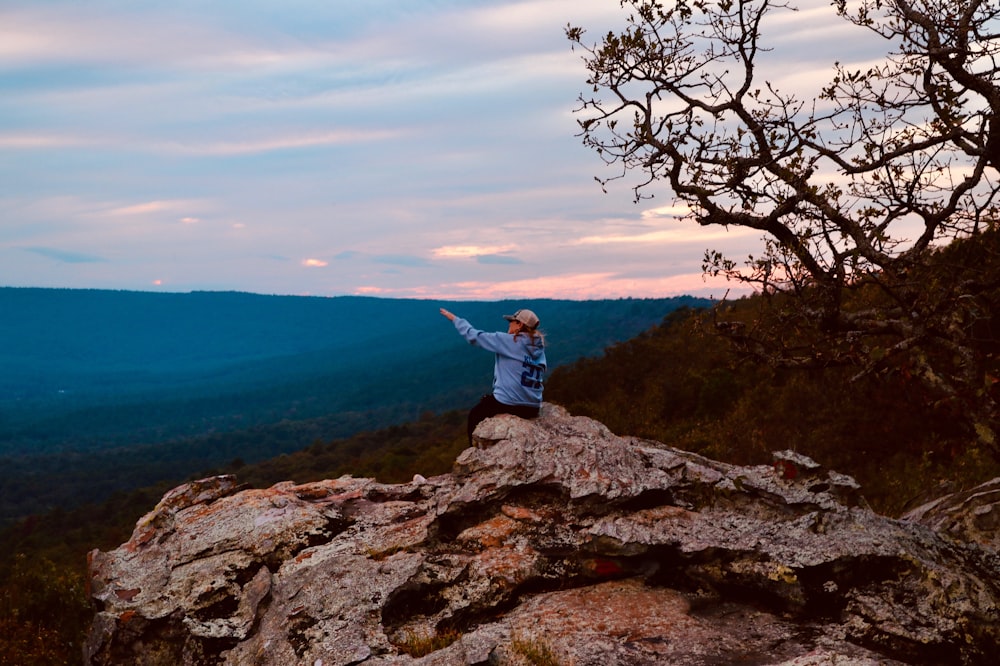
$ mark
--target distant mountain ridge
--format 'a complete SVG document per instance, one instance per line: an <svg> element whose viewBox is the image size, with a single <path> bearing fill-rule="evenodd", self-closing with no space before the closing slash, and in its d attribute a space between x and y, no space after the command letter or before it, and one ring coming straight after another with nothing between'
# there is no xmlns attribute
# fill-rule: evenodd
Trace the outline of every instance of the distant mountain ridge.
<svg viewBox="0 0 1000 666"><path fill-rule="evenodd" d="M152 446L159 458L174 456L170 441L288 422L322 419L323 437L344 437L363 428L383 427L416 419L421 413L466 407L490 387L493 366L488 355L465 344L437 310L443 305L486 331L506 328L502 315L526 306L539 313L548 342L548 358L553 368L592 355L650 328L679 307L706 307L711 301L692 297L582 301L542 299L490 302L455 302L346 296L333 298L259 295L240 292L172 293L0 287L0 461L7 476L39 471L38 485L56 470L104 468L115 461L113 451ZM211 450L200 453L194 473L214 460ZM10 517L0 495L0 519ZM276 456L292 444L282 443L271 454Z"/></svg>
<svg viewBox="0 0 1000 666"><path fill-rule="evenodd" d="M218 373L230 373L254 364L306 355L312 352L399 356L419 349L442 350L452 346L448 326L437 313L439 305L448 305L483 329L504 328L500 315L519 307L530 307L542 314L543 328L553 340L554 366L603 349L607 344L626 339L655 323L678 306L706 306L710 301L691 297L592 301L540 300L484 302L453 302L347 296L329 297L270 296L240 292L203 292L173 293L1 287L0 292L0 362L6 370L0 378L0 399L51 397L50 393L81 391L98 394L158 387Z"/></svg>

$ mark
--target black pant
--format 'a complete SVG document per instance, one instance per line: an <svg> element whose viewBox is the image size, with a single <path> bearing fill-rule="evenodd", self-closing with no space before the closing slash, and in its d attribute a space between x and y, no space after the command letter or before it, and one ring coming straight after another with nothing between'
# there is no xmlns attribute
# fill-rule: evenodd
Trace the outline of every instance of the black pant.
<svg viewBox="0 0 1000 666"><path fill-rule="evenodd" d="M470 411L468 417L468 435L470 447L472 443L472 434L477 425L485 419L501 414L510 414L531 420L539 415L540 407L525 405L507 405L500 402L492 395L484 395L480 401Z"/></svg>

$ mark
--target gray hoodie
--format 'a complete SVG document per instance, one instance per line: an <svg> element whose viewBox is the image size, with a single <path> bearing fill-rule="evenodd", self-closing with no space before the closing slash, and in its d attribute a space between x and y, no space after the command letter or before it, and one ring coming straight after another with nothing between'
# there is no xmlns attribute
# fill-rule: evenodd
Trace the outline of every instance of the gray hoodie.
<svg viewBox="0 0 1000 666"><path fill-rule="evenodd" d="M473 328L467 320L456 317L453 321L457 331L471 344L495 353L493 395L500 402L507 405L527 405L536 407L541 406L544 376L547 366L544 348L541 339L525 334L512 335L506 332L486 332Z"/></svg>

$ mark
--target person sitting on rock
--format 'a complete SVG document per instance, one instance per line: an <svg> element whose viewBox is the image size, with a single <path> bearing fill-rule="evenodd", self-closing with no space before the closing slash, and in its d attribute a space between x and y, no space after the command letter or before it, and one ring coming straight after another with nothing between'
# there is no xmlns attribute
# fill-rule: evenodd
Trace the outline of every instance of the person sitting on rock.
<svg viewBox="0 0 1000 666"><path fill-rule="evenodd" d="M472 443L472 434L476 426L487 418L501 414L510 414L528 419L538 417L542 401L544 376L547 366L544 347L544 337L539 330L539 318L533 311L526 309L517 310L513 315L503 315L508 322L508 331L486 332L473 328L469 322L441 307L440 313L454 323L456 330L471 344L495 353L493 388L492 394L485 395L470 411L468 418L468 434L470 447Z"/></svg>

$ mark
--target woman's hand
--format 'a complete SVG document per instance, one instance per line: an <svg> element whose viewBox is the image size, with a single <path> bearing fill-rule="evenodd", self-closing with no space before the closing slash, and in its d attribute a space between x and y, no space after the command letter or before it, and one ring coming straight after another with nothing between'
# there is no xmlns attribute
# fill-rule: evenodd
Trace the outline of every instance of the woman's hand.
<svg viewBox="0 0 1000 666"><path fill-rule="evenodd" d="M450 321L454 321L457 316L444 308L440 308L440 313Z"/></svg>

